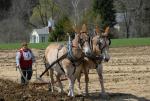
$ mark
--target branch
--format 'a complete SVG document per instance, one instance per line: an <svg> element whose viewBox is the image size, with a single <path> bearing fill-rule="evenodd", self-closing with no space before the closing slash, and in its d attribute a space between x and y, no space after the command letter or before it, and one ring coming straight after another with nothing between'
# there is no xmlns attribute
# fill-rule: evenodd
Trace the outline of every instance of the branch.
<svg viewBox="0 0 150 101"><path fill-rule="evenodd" d="M35 28L38 28L36 25L30 22L27 23Z"/></svg>
<svg viewBox="0 0 150 101"><path fill-rule="evenodd" d="M36 8L38 8L40 15L43 25L45 25L43 15L41 9L41 5L40 5Z"/></svg>

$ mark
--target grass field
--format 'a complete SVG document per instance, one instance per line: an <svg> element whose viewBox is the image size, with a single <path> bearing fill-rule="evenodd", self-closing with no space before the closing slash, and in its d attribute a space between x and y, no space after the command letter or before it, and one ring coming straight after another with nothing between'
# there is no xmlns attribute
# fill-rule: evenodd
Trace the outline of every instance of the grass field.
<svg viewBox="0 0 150 101"><path fill-rule="evenodd" d="M112 39L112 42L111 47L119 47L132 46L141 46L150 45L150 38L131 38L129 39Z"/></svg>
<svg viewBox="0 0 150 101"><path fill-rule="evenodd" d="M128 39L111 39L112 43L111 41L111 47L120 47L135 46L143 46L150 45L150 38L132 38ZM0 44L0 49L19 49L21 47L20 43L15 43L11 44ZM29 44L29 47L32 48L40 49L44 49L51 43L42 43L34 44L36 43L32 44ZM66 44L66 42L61 42L62 44Z"/></svg>

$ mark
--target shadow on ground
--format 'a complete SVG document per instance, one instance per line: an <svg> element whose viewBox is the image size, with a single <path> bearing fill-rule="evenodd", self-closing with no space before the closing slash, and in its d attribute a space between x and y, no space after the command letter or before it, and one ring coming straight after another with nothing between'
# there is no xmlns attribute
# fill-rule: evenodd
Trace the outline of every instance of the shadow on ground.
<svg viewBox="0 0 150 101"><path fill-rule="evenodd" d="M83 98L85 99L82 101L150 101L150 99L147 99L143 97L139 97L132 94L122 93L107 93L107 96L103 96L103 95L98 93L99 92L94 93L90 93L89 96Z"/></svg>

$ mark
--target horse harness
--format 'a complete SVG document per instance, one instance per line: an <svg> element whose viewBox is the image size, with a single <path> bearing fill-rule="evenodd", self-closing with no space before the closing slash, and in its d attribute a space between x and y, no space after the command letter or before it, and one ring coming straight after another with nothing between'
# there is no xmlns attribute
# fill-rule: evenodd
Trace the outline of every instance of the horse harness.
<svg viewBox="0 0 150 101"><path fill-rule="evenodd" d="M98 41L97 39L97 44L95 45L99 45L98 46L101 51L101 54L102 54L103 49L107 46L106 39L107 37L109 41L109 46L111 43L110 37L109 39L107 36L99 36ZM85 56L90 59L96 64L96 69L98 66L98 64L102 62L103 58L103 56L101 55L96 55L93 53L93 51L91 51L91 53L89 55ZM104 39L104 44L102 48L101 46L101 41L100 41L103 37ZM91 50L92 50L93 50L93 46L92 45L93 43L90 38L90 44ZM95 60L96 60L96 61L95 62ZM98 60L100 61L97 61Z"/></svg>
<svg viewBox="0 0 150 101"><path fill-rule="evenodd" d="M66 58L70 60L73 66L75 67L73 73L74 74L76 70L76 67L80 65L83 61L84 59L84 55L82 56L78 59L74 57L71 51L73 50L70 51L67 51L67 55ZM65 46L61 45L58 49L57 56L57 60L59 58L58 55L59 51ZM58 61L58 64L61 70L65 73L65 71L61 65L60 61ZM72 47L74 47L73 45Z"/></svg>

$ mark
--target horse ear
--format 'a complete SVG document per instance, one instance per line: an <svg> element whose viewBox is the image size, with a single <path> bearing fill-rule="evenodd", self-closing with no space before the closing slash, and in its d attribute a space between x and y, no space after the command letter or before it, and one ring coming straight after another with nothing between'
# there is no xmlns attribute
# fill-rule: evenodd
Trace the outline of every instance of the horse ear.
<svg viewBox="0 0 150 101"><path fill-rule="evenodd" d="M78 27L76 26L77 27L73 26L73 28L76 33L77 34L81 33L80 32Z"/></svg>
<svg viewBox="0 0 150 101"><path fill-rule="evenodd" d="M104 34L105 36L109 36L108 35L110 31L110 27L108 27L110 26L106 27Z"/></svg>
<svg viewBox="0 0 150 101"><path fill-rule="evenodd" d="M96 35L100 34L100 31L98 26L96 24L95 31Z"/></svg>
<svg viewBox="0 0 150 101"><path fill-rule="evenodd" d="M87 28L86 24L83 24L81 29L80 33L87 33Z"/></svg>
<svg viewBox="0 0 150 101"><path fill-rule="evenodd" d="M110 29L109 25L107 28L106 26L105 33L109 33Z"/></svg>

